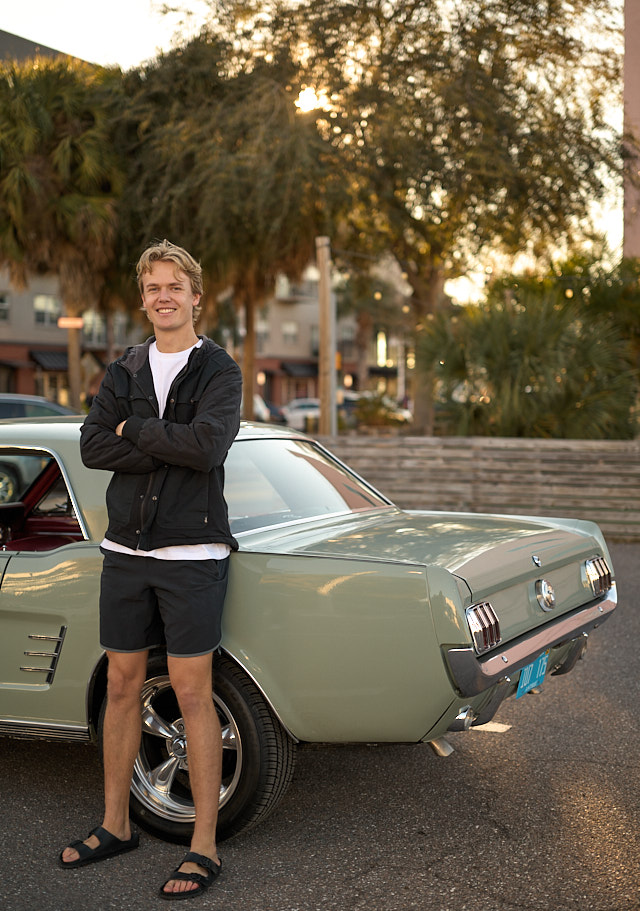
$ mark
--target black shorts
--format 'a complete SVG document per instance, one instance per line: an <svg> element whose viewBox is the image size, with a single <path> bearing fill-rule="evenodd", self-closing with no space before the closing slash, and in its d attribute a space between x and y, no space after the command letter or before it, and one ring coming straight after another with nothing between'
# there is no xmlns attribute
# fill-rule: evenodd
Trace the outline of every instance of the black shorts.
<svg viewBox="0 0 640 911"><path fill-rule="evenodd" d="M100 595L100 644L106 650L116 652L141 652L156 646L166 646L168 655L175 657L195 657L213 652L220 645L222 612L227 585L229 557L219 560L165 560L102 550L104 557Z"/></svg>

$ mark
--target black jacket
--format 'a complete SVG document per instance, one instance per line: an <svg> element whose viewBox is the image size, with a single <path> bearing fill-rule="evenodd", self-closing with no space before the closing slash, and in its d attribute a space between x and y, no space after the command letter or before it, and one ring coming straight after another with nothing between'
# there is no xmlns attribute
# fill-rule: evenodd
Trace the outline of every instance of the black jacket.
<svg viewBox="0 0 640 911"><path fill-rule="evenodd" d="M224 349L208 338L190 354L188 363L172 383L163 417L159 417L149 360L150 338L143 344L129 348L123 356L110 365L81 430L81 456L86 467L114 471L107 492L108 527L105 537L125 546L147 550L170 545L202 543L228 543L233 550L239 547L229 528L227 509L223 494L225 458L239 428L242 379L239 367ZM122 437L115 435L115 427L126 418Z"/></svg>

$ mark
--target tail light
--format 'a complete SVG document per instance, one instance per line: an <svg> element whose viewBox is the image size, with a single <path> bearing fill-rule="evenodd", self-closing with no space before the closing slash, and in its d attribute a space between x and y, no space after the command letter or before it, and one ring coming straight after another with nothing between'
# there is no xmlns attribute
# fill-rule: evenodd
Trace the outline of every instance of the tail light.
<svg viewBox="0 0 640 911"><path fill-rule="evenodd" d="M470 606L465 613L474 644L475 651L479 654L486 652L500 643L501 639L499 620L489 601Z"/></svg>

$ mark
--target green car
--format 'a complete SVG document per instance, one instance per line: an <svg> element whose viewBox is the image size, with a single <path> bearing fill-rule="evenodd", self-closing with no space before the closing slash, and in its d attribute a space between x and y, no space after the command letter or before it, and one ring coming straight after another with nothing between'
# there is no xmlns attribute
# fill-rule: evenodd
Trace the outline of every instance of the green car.
<svg viewBox="0 0 640 911"><path fill-rule="evenodd" d="M507 696L519 697L541 684L547 674L566 674L584 653L588 635L614 611L617 600L609 553L598 526L588 521L454 513L402 511L307 436L284 428L247 424L242 427L226 462L226 491L232 527L241 549L232 555L221 650L214 656L215 702L222 723L224 747L223 779L220 794L219 838L229 837L257 824L277 805L292 777L297 746L311 743L370 742L430 743L440 755L449 752L445 734L489 722ZM0 732L8 736L100 742L106 687L106 659L98 643L98 593L102 558L98 547L106 526L105 493L110 473L86 470L80 460L78 417L0 422L0 463L24 480L0 507ZM141 697L142 737L131 789L131 814L142 827L167 840L188 842L194 821L185 737L178 707L168 679L165 654L152 653Z"/></svg>

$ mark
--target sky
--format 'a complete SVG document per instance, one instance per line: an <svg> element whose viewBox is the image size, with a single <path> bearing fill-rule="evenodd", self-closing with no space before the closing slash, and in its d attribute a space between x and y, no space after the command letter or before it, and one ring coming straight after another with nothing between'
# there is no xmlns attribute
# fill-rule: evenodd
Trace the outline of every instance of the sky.
<svg viewBox="0 0 640 911"><path fill-rule="evenodd" d="M156 56L158 49L166 50L170 48L179 17L172 15L163 16L160 12L163 0L108 0L98 3L93 0L3 0L0 15L0 29L88 61L104 65L119 64L124 70ZM207 7L206 0L176 0L179 4L193 12L195 25L202 25Z"/></svg>

